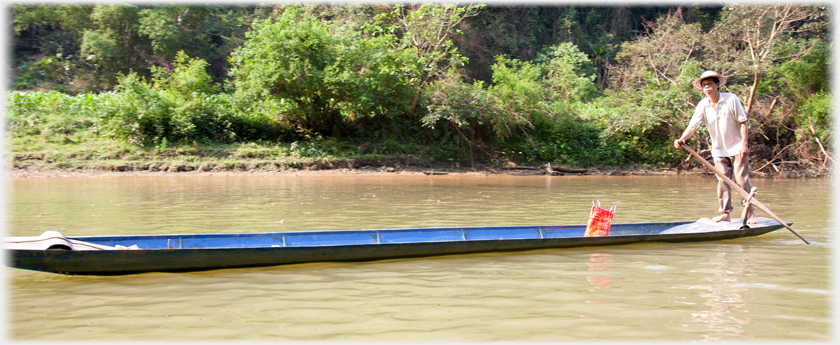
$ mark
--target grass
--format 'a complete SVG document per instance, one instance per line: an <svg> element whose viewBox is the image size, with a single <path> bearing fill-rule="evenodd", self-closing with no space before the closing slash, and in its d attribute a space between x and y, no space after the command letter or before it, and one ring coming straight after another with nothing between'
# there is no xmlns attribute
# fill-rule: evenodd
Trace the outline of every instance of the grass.
<svg viewBox="0 0 840 345"><path fill-rule="evenodd" d="M203 145L199 144L162 147L142 147L110 139L64 140L60 138L37 136L27 136L9 139L10 153L7 157L7 164L11 169L41 171L247 171L282 171L295 169L352 168L401 164L405 166L427 166L433 161L432 157L402 154L385 154L355 150L340 151L331 146L316 142L298 143L282 143L260 142Z"/></svg>

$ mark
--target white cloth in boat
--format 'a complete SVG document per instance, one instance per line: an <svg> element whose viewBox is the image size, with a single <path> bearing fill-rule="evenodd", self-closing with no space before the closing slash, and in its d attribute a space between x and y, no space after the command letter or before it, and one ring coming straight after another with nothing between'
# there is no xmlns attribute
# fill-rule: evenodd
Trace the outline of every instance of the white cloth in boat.
<svg viewBox="0 0 840 345"><path fill-rule="evenodd" d="M742 219L733 219L729 222L715 222L712 218L699 218L696 222L680 225L660 232L659 234L672 234L691 233L710 232L730 230L738 230L742 225ZM759 222L760 223L752 226L759 226L759 224L770 225L766 224L771 220L759 217Z"/></svg>
<svg viewBox="0 0 840 345"><path fill-rule="evenodd" d="M119 245L115 246L111 246L103 245L82 241L67 238L59 232L55 231L47 231L36 237L7 237L5 241L5 248L16 250L46 250L52 247L60 249L79 250L133 250L140 249L135 245L128 247Z"/></svg>

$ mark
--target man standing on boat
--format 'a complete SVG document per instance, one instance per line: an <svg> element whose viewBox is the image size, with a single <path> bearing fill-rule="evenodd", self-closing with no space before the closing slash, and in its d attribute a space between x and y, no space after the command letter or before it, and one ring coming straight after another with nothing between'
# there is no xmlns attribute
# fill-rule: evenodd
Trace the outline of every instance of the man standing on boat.
<svg viewBox="0 0 840 345"><path fill-rule="evenodd" d="M681 144L693 135L702 122L704 121L710 135L711 149L715 167L727 177L733 180L745 190L750 191L752 186L749 176L749 158L747 117L742 104L738 97L734 93L719 92L719 88L726 84L726 78L722 75L712 71L706 71L697 79L693 83L694 87L706 95L698 104L688 126L680 138L674 141L674 146L679 149ZM730 221L730 213L733 209L731 202L731 187L718 176L718 183L717 192L720 205L721 216L712 219L717 222ZM754 206L750 204L747 219L747 224L755 224L757 220Z"/></svg>

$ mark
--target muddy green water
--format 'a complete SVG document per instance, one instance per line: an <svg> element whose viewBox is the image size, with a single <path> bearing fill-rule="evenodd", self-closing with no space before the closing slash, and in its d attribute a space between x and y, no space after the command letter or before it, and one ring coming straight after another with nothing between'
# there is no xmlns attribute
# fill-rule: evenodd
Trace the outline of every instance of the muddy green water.
<svg viewBox="0 0 840 345"><path fill-rule="evenodd" d="M12 340L312 340L517 341L664 340L699 341L790 340L823 341L833 339L832 180L755 180L760 200L813 244L809 247L785 229L758 237L688 244L648 244L466 255L356 263L324 263L186 273L154 273L112 277L68 276L6 268L6 331ZM618 206L614 223L693 220L716 215L715 179L697 176L634 177L574 176L435 176L396 174L388 175L232 176L163 176L56 178L16 178L7 180L7 235L36 236L49 229L78 235L257 232L451 226L585 224L593 198L604 206Z"/></svg>

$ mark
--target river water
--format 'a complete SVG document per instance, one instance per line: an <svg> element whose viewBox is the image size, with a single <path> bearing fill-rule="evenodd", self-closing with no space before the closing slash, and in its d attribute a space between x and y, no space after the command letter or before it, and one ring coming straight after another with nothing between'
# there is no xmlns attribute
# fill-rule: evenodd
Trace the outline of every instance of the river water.
<svg viewBox="0 0 840 345"><path fill-rule="evenodd" d="M826 341L833 338L832 181L824 179L754 179L760 201L812 243L810 247L785 229L757 237L686 244L647 244L464 255L354 263L321 263L187 273L152 273L113 277L71 276L6 268L6 332L11 340L144 340L167 341L205 340L490 341L613 341L664 340L695 341L722 340ZM335 174L331 175L151 176L16 178L7 179L7 235L32 237L53 229L69 236L124 234L214 233L361 229L454 226L585 224L594 198L604 207L617 206L614 223L694 220L716 215L715 180L708 176L536 176L381 174Z"/></svg>

